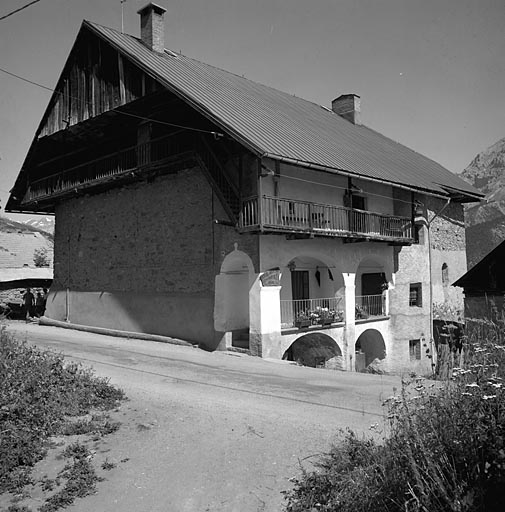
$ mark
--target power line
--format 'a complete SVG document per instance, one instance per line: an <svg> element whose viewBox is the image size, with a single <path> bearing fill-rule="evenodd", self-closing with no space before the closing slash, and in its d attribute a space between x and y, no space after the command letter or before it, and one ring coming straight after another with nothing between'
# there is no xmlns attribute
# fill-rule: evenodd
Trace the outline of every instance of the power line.
<svg viewBox="0 0 505 512"><path fill-rule="evenodd" d="M150 118L119 110L116 110L117 113L128 116L133 117L138 119L185 130L195 131L202 133L207 133L216 136L224 136L222 133L218 132L180 125ZM43 89L56 94L63 95L64 93L51 88L1 68L0 71L25 82ZM66 95L70 98L82 101L82 98L70 95ZM92 102L84 100L89 106Z"/></svg>
<svg viewBox="0 0 505 512"><path fill-rule="evenodd" d="M34 0L29 3L7 14L1 17L0 16L0 21L5 19L10 16L14 15L15 13L19 12L36 3L40 1L41 0Z"/></svg>

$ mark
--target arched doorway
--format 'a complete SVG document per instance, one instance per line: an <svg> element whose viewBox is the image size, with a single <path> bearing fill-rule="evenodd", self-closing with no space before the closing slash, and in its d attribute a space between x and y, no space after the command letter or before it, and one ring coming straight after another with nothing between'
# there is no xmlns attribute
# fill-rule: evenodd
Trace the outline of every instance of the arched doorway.
<svg viewBox="0 0 505 512"><path fill-rule="evenodd" d="M355 371L364 371L373 361L377 360L382 361L386 356L386 347L381 333L374 329L367 329L358 338L355 345Z"/></svg>
<svg viewBox="0 0 505 512"><path fill-rule="evenodd" d="M284 353L283 358L285 360L295 361L304 366L317 367L323 367L335 369L343 369L343 363L341 350L337 343L329 336L323 333L310 333L297 338Z"/></svg>

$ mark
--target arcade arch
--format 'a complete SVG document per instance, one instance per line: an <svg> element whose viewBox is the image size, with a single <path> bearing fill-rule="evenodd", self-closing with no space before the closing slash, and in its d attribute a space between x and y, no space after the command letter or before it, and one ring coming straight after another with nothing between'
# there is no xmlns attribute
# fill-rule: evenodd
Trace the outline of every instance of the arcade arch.
<svg viewBox="0 0 505 512"><path fill-rule="evenodd" d="M367 329L359 336L355 344L355 371L362 371L372 363L375 359L382 360L386 358L386 346L382 335L377 329Z"/></svg>
<svg viewBox="0 0 505 512"><path fill-rule="evenodd" d="M295 361L304 366L317 367L330 367L333 369L343 369L342 353L340 348L333 338L323 333L316 332L303 335L296 339L284 353L282 359L286 360Z"/></svg>

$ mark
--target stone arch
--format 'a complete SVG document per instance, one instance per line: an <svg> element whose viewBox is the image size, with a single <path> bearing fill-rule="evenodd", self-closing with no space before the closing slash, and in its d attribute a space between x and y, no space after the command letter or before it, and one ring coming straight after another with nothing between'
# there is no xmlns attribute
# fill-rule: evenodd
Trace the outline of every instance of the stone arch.
<svg viewBox="0 0 505 512"><path fill-rule="evenodd" d="M226 256L221 266L220 274L216 276L215 285L214 323L216 332L226 332L249 329L249 291L254 279L254 267L251 259L245 252L238 250L236 243L235 249Z"/></svg>
<svg viewBox="0 0 505 512"><path fill-rule="evenodd" d="M342 352L336 341L331 337L323 333L316 332L303 335L296 339L288 348L284 353L282 359L287 360L296 361L304 366L317 367L325 367L335 369L343 369L343 363Z"/></svg>
<svg viewBox="0 0 505 512"><path fill-rule="evenodd" d="M377 329L367 329L359 336L355 344L355 367L356 371L362 371L377 359L380 361L384 360L386 356L386 346L382 335Z"/></svg>
<svg viewBox="0 0 505 512"><path fill-rule="evenodd" d="M310 298L327 297L334 297L339 289L343 289L344 284L342 274L337 269L334 261L322 254L315 252L304 252L300 254L293 255L287 260L281 263L281 267L283 278L280 284L284 287L281 292L281 298L287 299L292 297L291 288L291 272L302 271L309 271L311 288Z"/></svg>

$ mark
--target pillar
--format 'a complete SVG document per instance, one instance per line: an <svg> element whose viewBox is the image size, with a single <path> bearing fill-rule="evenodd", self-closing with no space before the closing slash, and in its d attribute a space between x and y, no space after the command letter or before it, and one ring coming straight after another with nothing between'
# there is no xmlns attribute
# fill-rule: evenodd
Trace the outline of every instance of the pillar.
<svg viewBox="0 0 505 512"><path fill-rule="evenodd" d="M251 354L259 357L280 359L282 357L281 348L281 325L280 302L280 293L281 287L278 283L280 278L280 273L276 279L265 279L266 272L257 276L250 290L249 299L249 316L250 320L249 343Z"/></svg>
<svg viewBox="0 0 505 512"><path fill-rule="evenodd" d="M342 273L344 281L345 290L344 301L345 322L344 327L344 351L343 355L344 363L344 369L350 371L355 371L355 318L355 273Z"/></svg>

